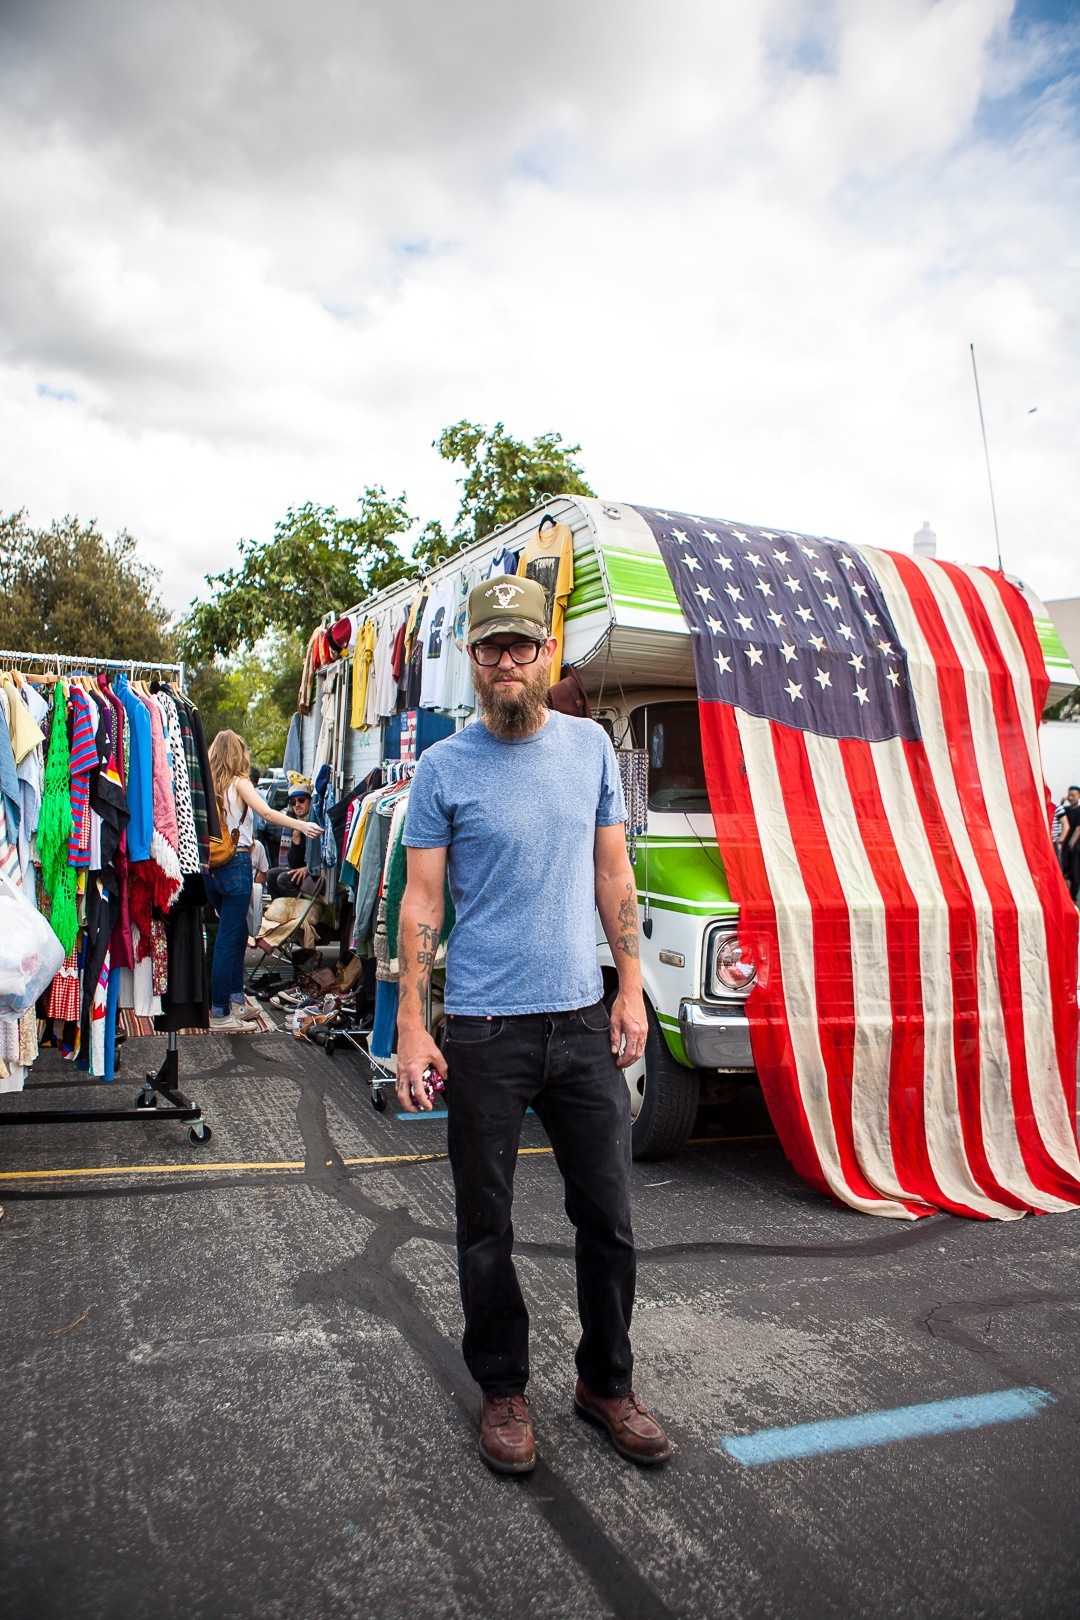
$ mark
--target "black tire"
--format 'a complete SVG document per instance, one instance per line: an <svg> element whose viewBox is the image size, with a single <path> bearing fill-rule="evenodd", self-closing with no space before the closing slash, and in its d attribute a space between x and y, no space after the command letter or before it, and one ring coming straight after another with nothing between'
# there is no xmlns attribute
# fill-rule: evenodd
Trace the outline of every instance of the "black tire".
<svg viewBox="0 0 1080 1620"><path fill-rule="evenodd" d="M195 1126L190 1127L188 1132L189 1142L194 1146L202 1146L210 1142L212 1135L212 1129L207 1125L201 1125L201 1135Z"/></svg>
<svg viewBox="0 0 1080 1620"><path fill-rule="evenodd" d="M372 1107L379 1113L386 1111L388 1104L384 1088L380 1086L376 1086L371 1089L371 1099Z"/></svg>
<svg viewBox="0 0 1080 1620"><path fill-rule="evenodd" d="M662 1160L678 1152L685 1144L693 1127L698 1108L700 1084L698 1072L681 1064L671 1055L652 1007L646 1002L649 1030L646 1043L644 1083L640 1109L632 1127L632 1155L635 1160L646 1161Z"/></svg>
<svg viewBox="0 0 1080 1620"><path fill-rule="evenodd" d="M144 1091L136 1095L134 1106L138 1109L153 1109L156 1105L156 1098L154 1094L147 1095Z"/></svg>

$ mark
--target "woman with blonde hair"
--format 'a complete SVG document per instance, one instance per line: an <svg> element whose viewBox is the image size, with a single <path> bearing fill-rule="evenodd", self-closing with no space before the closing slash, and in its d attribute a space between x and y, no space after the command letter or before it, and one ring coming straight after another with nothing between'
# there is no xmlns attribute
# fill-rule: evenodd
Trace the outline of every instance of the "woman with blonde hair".
<svg viewBox="0 0 1080 1620"><path fill-rule="evenodd" d="M211 972L211 1029L241 1031L258 1017L257 1011L248 1012L244 989L244 964L247 939L247 917L253 886L251 850L254 837L254 812L270 823L300 832L310 838L321 836L322 830L315 822L299 822L270 807L250 780L250 752L244 739L230 729L218 732L209 747L209 762L222 823L222 838L233 841L234 851L230 859L210 871L206 879L207 893L218 914L219 921Z"/></svg>

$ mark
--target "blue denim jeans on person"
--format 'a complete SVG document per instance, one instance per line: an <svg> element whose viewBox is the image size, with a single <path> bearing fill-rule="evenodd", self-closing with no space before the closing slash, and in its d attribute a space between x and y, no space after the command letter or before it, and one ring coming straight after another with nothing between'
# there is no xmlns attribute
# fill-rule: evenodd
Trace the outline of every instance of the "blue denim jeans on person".
<svg viewBox="0 0 1080 1620"><path fill-rule="evenodd" d="M251 854L246 849L236 851L230 861L208 874L206 878L207 893L218 914L219 922L213 956L211 978L211 1016L228 1016L232 1004L242 1009L244 1002L244 965L248 934L247 919L253 884Z"/></svg>
<svg viewBox="0 0 1080 1620"><path fill-rule="evenodd" d="M513 1182L522 1120L530 1105L545 1127L564 1183L566 1212L576 1231L577 1300L582 1333L575 1357L579 1374L589 1390L601 1398L625 1394L633 1387L629 1331L635 1290L636 1262L630 1208L631 1123L627 1085L611 1054L608 1017L602 1002L578 1010L491 1018L448 1016L442 1046L447 1059L448 1150L456 1191L459 1277L465 1322L462 1350L469 1370L485 1395L523 1394L529 1377L528 1314L513 1262Z"/></svg>

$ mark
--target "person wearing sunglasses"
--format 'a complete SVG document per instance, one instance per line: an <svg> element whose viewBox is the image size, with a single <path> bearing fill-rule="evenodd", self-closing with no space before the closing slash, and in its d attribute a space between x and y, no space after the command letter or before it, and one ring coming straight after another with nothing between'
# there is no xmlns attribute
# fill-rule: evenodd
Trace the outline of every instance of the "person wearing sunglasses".
<svg viewBox="0 0 1080 1620"><path fill-rule="evenodd" d="M459 1278L465 1318L462 1352L481 1393L479 1455L497 1473L526 1473L536 1461L528 1399L528 1313L513 1263L513 1178L523 1117L531 1106L548 1133L565 1186L567 1212L575 1228L580 1335L574 1410L604 1429L621 1455L639 1464L663 1463L672 1449L662 1428L633 1393L629 1328L636 1280L629 1194L631 1127L628 1090L620 1070L642 1058L647 1029L640 971L636 887L624 840L626 812L614 751L603 729L590 721L554 712L546 705L556 641L548 634L545 593L536 581L504 575L481 583L470 593L468 643L481 718L423 752L416 768L404 826L408 871L399 935L398 1099L409 1113L433 1106L425 1075L432 1068L445 1077L449 1156L455 1184ZM425 1009L444 918L444 887L448 875L456 912L446 955L445 1026L440 1050L425 1026ZM597 909L619 973L619 991L608 1011L594 942Z"/></svg>

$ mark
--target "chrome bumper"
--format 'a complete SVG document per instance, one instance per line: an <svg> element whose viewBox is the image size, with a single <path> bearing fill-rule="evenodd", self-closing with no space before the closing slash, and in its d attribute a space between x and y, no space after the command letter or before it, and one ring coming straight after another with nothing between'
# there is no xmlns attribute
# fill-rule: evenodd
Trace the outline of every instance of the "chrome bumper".
<svg viewBox="0 0 1080 1620"><path fill-rule="evenodd" d="M749 1024L742 1010L735 1004L714 1006L691 1000L682 1000L679 1010L679 1025L684 1048L691 1063L698 1067L726 1070L753 1070L755 1066L751 1050Z"/></svg>

